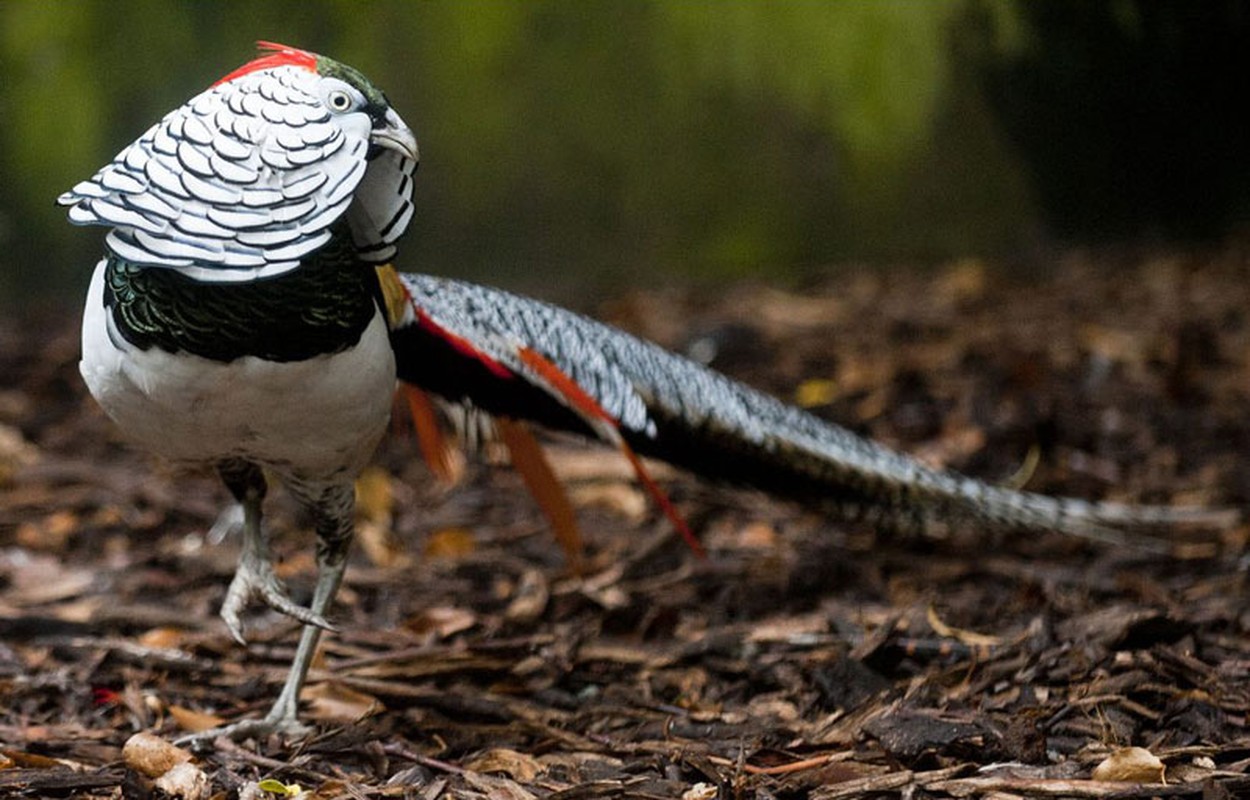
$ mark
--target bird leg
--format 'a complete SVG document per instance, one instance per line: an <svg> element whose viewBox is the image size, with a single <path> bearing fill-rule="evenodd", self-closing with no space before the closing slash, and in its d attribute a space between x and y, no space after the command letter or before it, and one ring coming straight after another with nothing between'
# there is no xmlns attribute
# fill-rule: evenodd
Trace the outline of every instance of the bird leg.
<svg viewBox="0 0 1250 800"><path fill-rule="evenodd" d="M243 508L243 540L239 563L222 605L220 614L234 638L242 644L246 643L241 615L252 598L258 598L271 608L305 624L328 628L332 627L321 611L300 606L290 600L285 588L275 574L270 553L268 535L262 523L262 505L266 489L263 473L256 465L246 462L231 462L219 466L219 474Z"/></svg>
<svg viewBox="0 0 1250 800"><path fill-rule="evenodd" d="M277 729L295 731L306 729L298 720L298 700L317 647L323 628L312 624L303 627L299 643L284 685L276 701L262 722L272 725ZM324 615L336 593L345 571L347 546L345 540L340 550L326 558L319 557L319 571L312 604L313 613Z"/></svg>
<svg viewBox="0 0 1250 800"><path fill-rule="evenodd" d="M316 518L318 542L317 560L318 576L309 613L316 619L324 619L344 575L348 552L353 533L354 487L350 484L329 488L313 497L302 497ZM281 691L267 714L262 719L246 720L183 737L179 742L192 744L205 743L222 736L236 740L281 733L299 736L308 733L310 729L298 720L298 702L324 626L313 623L304 625L296 652ZM296 489L296 493L303 496L303 490Z"/></svg>

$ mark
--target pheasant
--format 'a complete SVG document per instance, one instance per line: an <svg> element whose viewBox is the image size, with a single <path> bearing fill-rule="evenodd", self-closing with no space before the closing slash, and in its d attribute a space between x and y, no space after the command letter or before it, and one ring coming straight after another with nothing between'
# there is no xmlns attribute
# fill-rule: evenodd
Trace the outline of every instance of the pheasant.
<svg viewBox="0 0 1250 800"><path fill-rule="evenodd" d="M298 696L343 574L353 533L353 483L387 428L397 381L505 420L524 420L606 441L624 451L651 489L638 455L663 459L713 479L752 485L895 528L963 520L989 529L1050 530L1114 541L1129 528L1190 523L1222 527L1236 518L1231 512L1190 507L1133 506L1044 496L999 488L952 472L936 470L628 334L561 308L484 286L394 270L395 246L413 217L413 180L419 159L416 138L379 89L353 67L294 47L261 42L262 53L160 120L98 172L58 198L74 224L106 226L105 254L94 270L83 318L81 372L91 393L129 439L178 463L213 467L244 510L239 565L220 613L233 636L244 642L241 613L254 599L305 624L286 682L268 714L209 733L241 737L300 730ZM310 513L315 525L317 578L310 606L294 604L275 575L261 513L269 475L275 476ZM656 488L654 493L680 526L680 518Z"/></svg>

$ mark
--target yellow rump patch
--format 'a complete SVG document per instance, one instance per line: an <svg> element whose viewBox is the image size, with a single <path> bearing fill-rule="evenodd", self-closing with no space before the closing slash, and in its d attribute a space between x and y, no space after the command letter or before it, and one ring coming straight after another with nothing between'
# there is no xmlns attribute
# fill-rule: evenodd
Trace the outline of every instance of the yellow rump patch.
<svg viewBox="0 0 1250 800"><path fill-rule="evenodd" d="M388 324L389 328L393 330L399 325L403 318L404 311L410 303L410 295L392 264L386 264L376 268L377 273L384 301Z"/></svg>

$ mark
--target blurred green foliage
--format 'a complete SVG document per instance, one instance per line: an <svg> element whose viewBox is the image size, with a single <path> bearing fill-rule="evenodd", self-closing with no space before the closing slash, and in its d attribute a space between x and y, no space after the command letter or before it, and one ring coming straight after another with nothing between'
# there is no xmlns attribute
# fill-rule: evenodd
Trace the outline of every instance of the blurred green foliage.
<svg viewBox="0 0 1250 800"><path fill-rule="evenodd" d="M1064 169L1023 149L1037 105L1012 105L1012 85L1050 67L1048 42L1065 35L1077 12L1042 18L1029 0L794 0L782 3L697 0L665 2L447 2L76 0L0 0L0 302L35 297L75 303L101 248L102 231L72 229L52 202L57 194L91 173L166 112L251 56L255 39L271 39L323 52L358 67L383 88L422 142L417 218L401 252L400 268L466 275L560 297L604 284L753 274L789 278L838 261L916 259L1017 252L1036 245L1054 219L1045 185L1039 195L1038 169ZM1141 27L1140 3L1075 0L1108 26L1098 36L1130 36ZM1097 69L1084 49L1062 63ZM1092 36L1082 47L1100 48L1106 41Z"/></svg>

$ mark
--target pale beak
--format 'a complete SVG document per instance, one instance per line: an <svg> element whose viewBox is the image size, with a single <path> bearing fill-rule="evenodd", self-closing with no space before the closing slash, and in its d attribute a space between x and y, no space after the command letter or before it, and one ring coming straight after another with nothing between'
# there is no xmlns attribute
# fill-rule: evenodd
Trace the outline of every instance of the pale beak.
<svg viewBox="0 0 1250 800"><path fill-rule="evenodd" d="M419 153L417 141L414 134L394 110L387 108L384 126L373 129L370 135L371 143L381 147L393 150L409 158L415 162L419 162Z"/></svg>

